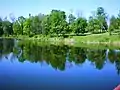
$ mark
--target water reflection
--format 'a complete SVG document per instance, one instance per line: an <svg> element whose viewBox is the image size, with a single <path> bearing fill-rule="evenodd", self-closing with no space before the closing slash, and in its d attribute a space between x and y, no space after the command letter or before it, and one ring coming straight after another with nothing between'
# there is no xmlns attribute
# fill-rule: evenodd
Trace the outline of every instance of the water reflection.
<svg viewBox="0 0 120 90"><path fill-rule="evenodd" d="M93 66L97 68L96 69L100 70L103 69L106 62L109 63L115 64L117 74L120 74L120 51L118 50L103 49L103 50L92 49L77 47L75 47L64 45L59 46L55 45L43 45L37 42L25 42L15 43L17 42L13 39L1 39L0 42L0 58L4 57L5 58L11 61L15 60L17 60L12 58L18 58L18 61L24 63L26 61L28 61L32 63L40 63L44 62L51 66L55 69L63 71L67 69L66 68L74 66L71 64L74 63L76 65L80 65L84 64L85 61L90 61ZM0 60L2 60L1 58Z"/></svg>

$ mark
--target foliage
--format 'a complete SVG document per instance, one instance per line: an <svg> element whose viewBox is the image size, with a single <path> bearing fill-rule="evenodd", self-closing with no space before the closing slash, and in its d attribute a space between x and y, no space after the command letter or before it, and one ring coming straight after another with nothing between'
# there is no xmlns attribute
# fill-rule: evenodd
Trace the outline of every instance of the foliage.
<svg viewBox="0 0 120 90"><path fill-rule="evenodd" d="M13 24L13 30L15 35L22 35L22 30L20 25L18 21L15 21Z"/></svg>
<svg viewBox="0 0 120 90"><path fill-rule="evenodd" d="M23 24L24 28L23 26L23 34L25 35L29 35L29 36L33 34L32 31L32 20L30 18L26 19L26 20Z"/></svg>
<svg viewBox="0 0 120 90"><path fill-rule="evenodd" d="M91 17L89 17L88 25L87 28L88 32L95 33L99 33L100 28L100 24L98 19Z"/></svg>
<svg viewBox="0 0 120 90"><path fill-rule="evenodd" d="M0 36L3 35L2 23L2 19L0 17Z"/></svg>
<svg viewBox="0 0 120 90"><path fill-rule="evenodd" d="M76 35L80 35L78 34L80 33L84 34L85 33L85 29L87 25L87 20L84 18L80 17L75 21L74 26L74 31Z"/></svg>
<svg viewBox="0 0 120 90"><path fill-rule="evenodd" d="M75 21L76 17L72 14L71 14L68 16L69 20L69 24L73 23Z"/></svg>
<svg viewBox="0 0 120 90"><path fill-rule="evenodd" d="M91 15L87 21L87 19L83 17L79 17L77 18L71 13L67 16L65 12L60 10L52 10L50 13L50 14L45 15L40 13L40 14L33 16L30 14L29 13L29 17L25 18L26 17L21 16L16 19L14 15L12 14L10 14L10 18L12 21L11 23L9 20L8 21L6 16L3 20L0 17L0 36L5 35L9 36L10 35L19 35L34 36L39 35L57 36L61 36L65 37L71 35L85 35L85 33L89 33L94 34L104 33L109 31L110 35L113 33L115 33L120 34L120 11L117 17L113 16L108 21L108 15L103 7L98 7L94 13L94 15ZM110 21L110 23L108 26L108 22Z"/></svg>
<svg viewBox="0 0 120 90"><path fill-rule="evenodd" d="M24 26L23 25L25 21L25 18L22 16L18 17L18 18L13 24L13 30L15 35L23 35L23 30Z"/></svg>
<svg viewBox="0 0 120 90"><path fill-rule="evenodd" d="M62 34L63 36L66 32L67 34L68 26L68 25L66 21L66 16L64 11L56 10L52 10L50 16L49 15L50 21L50 34L54 34L57 35Z"/></svg>
<svg viewBox="0 0 120 90"><path fill-rule="evenodd" d="M89 18L87 30L92 33L102 33L107 31L108 29L107 20L107 16L103 7L98 7L96 12L95 15L96 16L90 16Z"/></svg>
<svg viewBox="0 0 120 90"><path fill-rule="evenodd" d="M104 31L108 29L107 20L106 22L107 16L103 7L98 7L97 10L97 17L100 23L100 27L102 27L99 29L103 30L100 32L106 32Z"/></svg>
<svg viewBox="0 0 120 90"><path fill-rule="evenodd" d="M13 33L12 25L13 25L10 21L6 20L4 21L2 21L2 29L4 33L4 35L8 35L7 36L14 34Z"/></svg>
<svg viewBox="0 0 120 90"><path fill-rule="evenodd" d="M119 25L117 17L116 19L115 16L112 16L110 19L110 23L109 30L110 36L112 33L113 32L114 32L119 29Z"/></svg>

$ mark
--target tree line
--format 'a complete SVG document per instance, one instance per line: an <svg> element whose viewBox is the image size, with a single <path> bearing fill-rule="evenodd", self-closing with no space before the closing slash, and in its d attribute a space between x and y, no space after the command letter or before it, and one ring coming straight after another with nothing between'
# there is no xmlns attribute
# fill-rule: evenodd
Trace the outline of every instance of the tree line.
<svg viewBox="0 0 120 90"><path fill-rule="evenodd" d="M119 12L117 17L113 16L111 16L109 20L108 15L106 12L103 7L98 7L96 11L90 16L88 20L84 17L82 16L76 17L71 13L67 16L65 12L60 10L52 10L50 14L46 15L42 14L40 14L33 16L30 13L28 18L21 16L16 19L11 17L12 21L11 23L7 18L1 19L0 17L0 36L5 35L5 36L14 35L26 35L30 36L39 35L61 36L68 35L82 35L86 33L90 33L93 34L109 32L110 35L112 35L112 33L116 33L119 34L120 28L120 12Z"/></svg>

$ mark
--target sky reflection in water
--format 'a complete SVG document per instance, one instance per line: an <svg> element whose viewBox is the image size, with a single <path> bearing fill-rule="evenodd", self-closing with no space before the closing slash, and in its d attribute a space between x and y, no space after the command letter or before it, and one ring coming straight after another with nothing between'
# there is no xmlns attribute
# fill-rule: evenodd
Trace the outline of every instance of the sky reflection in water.
<svg viewBox="0 0 120 90"><path fill-rule="evenodd" d="M79 47L72 47L64 45L63 46L47 45L40 45L35 42L35 43L30 42L22 43L16 45L15 41L10 39L2 39L0 43L0 90L6 90L4 89L11 90L15 90L13 89L20 90L38 90L51 89L53 90L58 89L62 90L66 89L73 90L113 90L119 83L120 85L120 74L119 76L120 68L120 52L115 50L106 50L91 49Z"/></svg>

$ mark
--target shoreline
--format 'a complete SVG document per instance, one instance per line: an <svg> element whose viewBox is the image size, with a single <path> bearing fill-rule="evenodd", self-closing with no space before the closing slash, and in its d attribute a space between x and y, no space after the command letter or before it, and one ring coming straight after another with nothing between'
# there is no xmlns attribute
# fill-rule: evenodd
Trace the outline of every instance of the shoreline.
<svg viewBox="0 0 120 90"><path fill-rule="evenodd" d="M12 38L16 39L27 40L32 40L42 42L58 43L64 43L66 45L78 45L82 44L91 45L112 45L119 46L120 48L120 36L116 35L114 35L110 36L106 34L104 35L100 34L102 35L95 35L81 36L71 36L67 38L59 37L54 37L39 35L31 37L22 35L20 36L14 36L4 37L6 36L0 37L0 39L4 38L8 39L6 38L11 38L12 40Z"/></svg>

